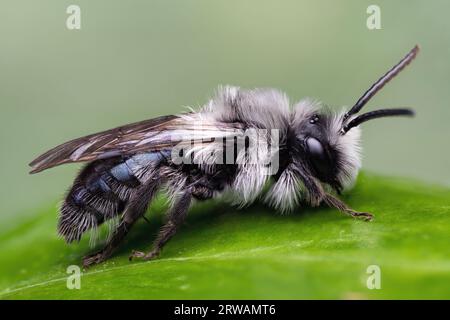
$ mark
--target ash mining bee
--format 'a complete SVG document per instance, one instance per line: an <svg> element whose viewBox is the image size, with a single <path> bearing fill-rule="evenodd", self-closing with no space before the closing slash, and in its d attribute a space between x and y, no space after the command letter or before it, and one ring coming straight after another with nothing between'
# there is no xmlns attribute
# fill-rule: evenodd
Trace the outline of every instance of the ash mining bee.
<svg viewBox="0 0 450 320"><path fill-rule="evenodd" d="M61 164L77 162L88 162L76 178L60 209L58 232L68 243L79 240L86 231L95 229L104 222L113 219L119 220L104 249L82 259L85 267L101 262L109 258L138 219L143 218L149 204L159 190L165 190L171 200L166 223L161 229L154 243L152 250L147 253L133 251L130 258L152 259L158 256L162 248L182 224L194 199L202 200L209 199L229 191L241 205L249 204L262 194L264 202L281 211L290 211L301 203L313 206L325 204L351 216L371 220L372 214L351 209L335 195L352 185L361 166L360 153L360 124L373 119L391 116L413 116L413 111L409 109L381 109L357 115L370 99L416 57L419 49L416 45L404 58L371 86L348 111L334 112L318 102L306 99L291 106L286 95L275 89L261 89L247 90L229 86L220 88L215 96L199 110L176 115L169 115L123 126L70 141L56 147L43 154L30 163L32 174ZM237 147L237 138L245 136L252 130L276 130L278 146L277 151L268 157L277 157L278 163L272 174L267 174L267 163L255 161L255 154L261 154L261 143L273 144L274 136L266 133L257 135L260 139L253 145L245 143ZM185 144L181 158L203 159L197 155L209 155L209 163L174 161L173 150L187 141L195 144ZM229 138L234 161L224 163L217 160L230 143L223 143L217 138ZM262 191L267 184L271 184L267 191Z"/></svg>

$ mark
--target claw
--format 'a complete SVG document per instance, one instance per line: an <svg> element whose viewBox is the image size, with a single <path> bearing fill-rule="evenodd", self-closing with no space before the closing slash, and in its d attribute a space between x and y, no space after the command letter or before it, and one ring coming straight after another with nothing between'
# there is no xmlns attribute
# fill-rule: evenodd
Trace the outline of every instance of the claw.
<svg viewBox="0 0 450 320"><path fill-rule="evenodd" d="M361 218L365 221L370 221L372 220L374 216L372 214L365 212L361 212L354 211L350 212L351 216L355 218Z"/></svg>
<svg viewBox="0 0 450 320"><path fill-rule="evenodd" d="M146 254L146 253L139 251L133 250L131 255L129 257L129 261L132 261L133 258L138 258L148 261L146 260L151 260L157 257L159 253L158 251L152 251Z"/></svg>
<svg viewBox="0 0 450 320"><path fill-rule="evenodd" d="M145 253L140 251L132 250L132 252L130 256L129 257L129 261L132 261L133 258L141 258L145 257Z"/></svg>
<svg viewBox="0 0 450 320"><path fill-rule="evenodd" d="M102 252L100 252L90 255L84 257L82 263L84 268L88 268L96 264L98 264L102 262L106 259Z"/></svg>

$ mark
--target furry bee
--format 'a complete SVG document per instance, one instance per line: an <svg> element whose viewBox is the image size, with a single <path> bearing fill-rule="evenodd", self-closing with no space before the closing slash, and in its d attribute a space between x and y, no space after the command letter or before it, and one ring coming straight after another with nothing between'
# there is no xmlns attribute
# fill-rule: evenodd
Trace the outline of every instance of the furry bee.
<svg viewBox="0 0 450 320"><path fill-rule="evenodd" d="M152 259L158 256L162 248L182 224L194 199L203 200L231 191L234 200L242 205L248 204L264 193L264 200L276 209L290 211L301 203L313 206L325 204L351 216L371 220L372 214L351 209L335 195L352 185L361 166L360 153L360 124L376 118L391 116L413 116L411 109L381 109L357 115L370 99L416 57L419 49L416 45L404 58L371 86L348 111L334 112L316 101L304 100L291 106L285 94L273 89L244 90L237 87L221 87L212 99L199 110L142 121L73 140L53 148L30 163L32 174L61 164L79 162L88 162L76 178L60 209L58 232L68 243L79 240L84 232L95 229L105 221L117 219L118 223L101 251L83 258L84 267L99 263L109 258L137 220L143 217L149 204L159 190L165 190L171 201L166 223L161 229L149 253L133 251L130 258ZM257 143L237 143L238 139L253 131L257 132L249 137L257 138ZM274 159L278 159L276 169L269 175L266 164ZM276 152L266 152L262 145L277 145ZM232 152L231 161L223 162L223 154ZM180 158L173 157L175 148ZM269 182L268 192L262 191Z"/></svg>

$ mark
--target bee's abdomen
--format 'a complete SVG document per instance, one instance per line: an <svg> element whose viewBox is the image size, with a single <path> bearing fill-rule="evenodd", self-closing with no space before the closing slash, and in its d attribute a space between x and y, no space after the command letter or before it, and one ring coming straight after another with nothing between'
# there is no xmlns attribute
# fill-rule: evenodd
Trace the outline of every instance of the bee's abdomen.
<svg viewBox="0 0 450 320"><path fill-rule="evenodd" d="M58 232L65 238L67 242L71 242L75 240L79 241L83 233L98 226L107 220L113 218L122 212L130 197L133 190L141 184L124 160L111 159L109 160L101 160L88 164L80 173L66 197L62 205L60 212L60 218L58 226Z"/></svg>

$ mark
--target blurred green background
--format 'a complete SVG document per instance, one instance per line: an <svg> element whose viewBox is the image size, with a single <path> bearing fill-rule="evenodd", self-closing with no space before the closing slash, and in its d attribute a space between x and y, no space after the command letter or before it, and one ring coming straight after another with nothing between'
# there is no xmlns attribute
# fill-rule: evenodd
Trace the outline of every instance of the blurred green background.
<svg viewBox="0 0 450 320"><path fill-rule="evenodd" d="M151 117L183 111L185 106L198 106L204 103L219 84L231 84L246 87L274 87L285 91L293 102L305 97L317 98L334 107L350 106L380 76L402 57L417 43L423 49L416 61L372 100L366 108L408 106L418 111L415 119L382 120L364 125L364 166L366 170L393 176L404 176L450 187L450 151L448 139L450 135L450 18L450 1L419 1L276 1L254 0L201 1L169 0L151 1L71 0L35 1L3 0L0 5L0 147L2 151L0 195L0 234L19 224L50 204L56 205L70 184L79 166L75 165L64 166L33 176L28 175L28 162L43 151L72 138ZM66 9L71 3L81 6L81 30L67 30L66 25ZM367 30L367 6L374 3L381 7L382 30Z"/></svg>
<svg viewBox="0 0 450 320"><path fill-rule="evenodd" d="M385 120L364 125L364 168L389 175L416 177L423 180L450 185L450 150L448 140L450 133L450 31L450 3L446 1L237 1L79 1L2 1L0 11L0 122L0 145L2 152L0 203L1 207L0 222L5 227L18 221L18 216L32 215L35 209L61 198L77 171L78 165L65 166L34 176L29 177L27 163L40 153L69 139L138 120L182 111L184 106L198 106L205 102L219 84L231 84L246 87L274 87L283 90L295 101L307 96L317 98L332 106L339 107L352 104L368 86L418 43L423 48L416 62L374 98L367 107L412 106L418 111L415 120ZM366 8L374 2L381 7L382 30L368 30ZM67 30L66 25L66 9L72 3L81 7L81 30Z"/></svg>

